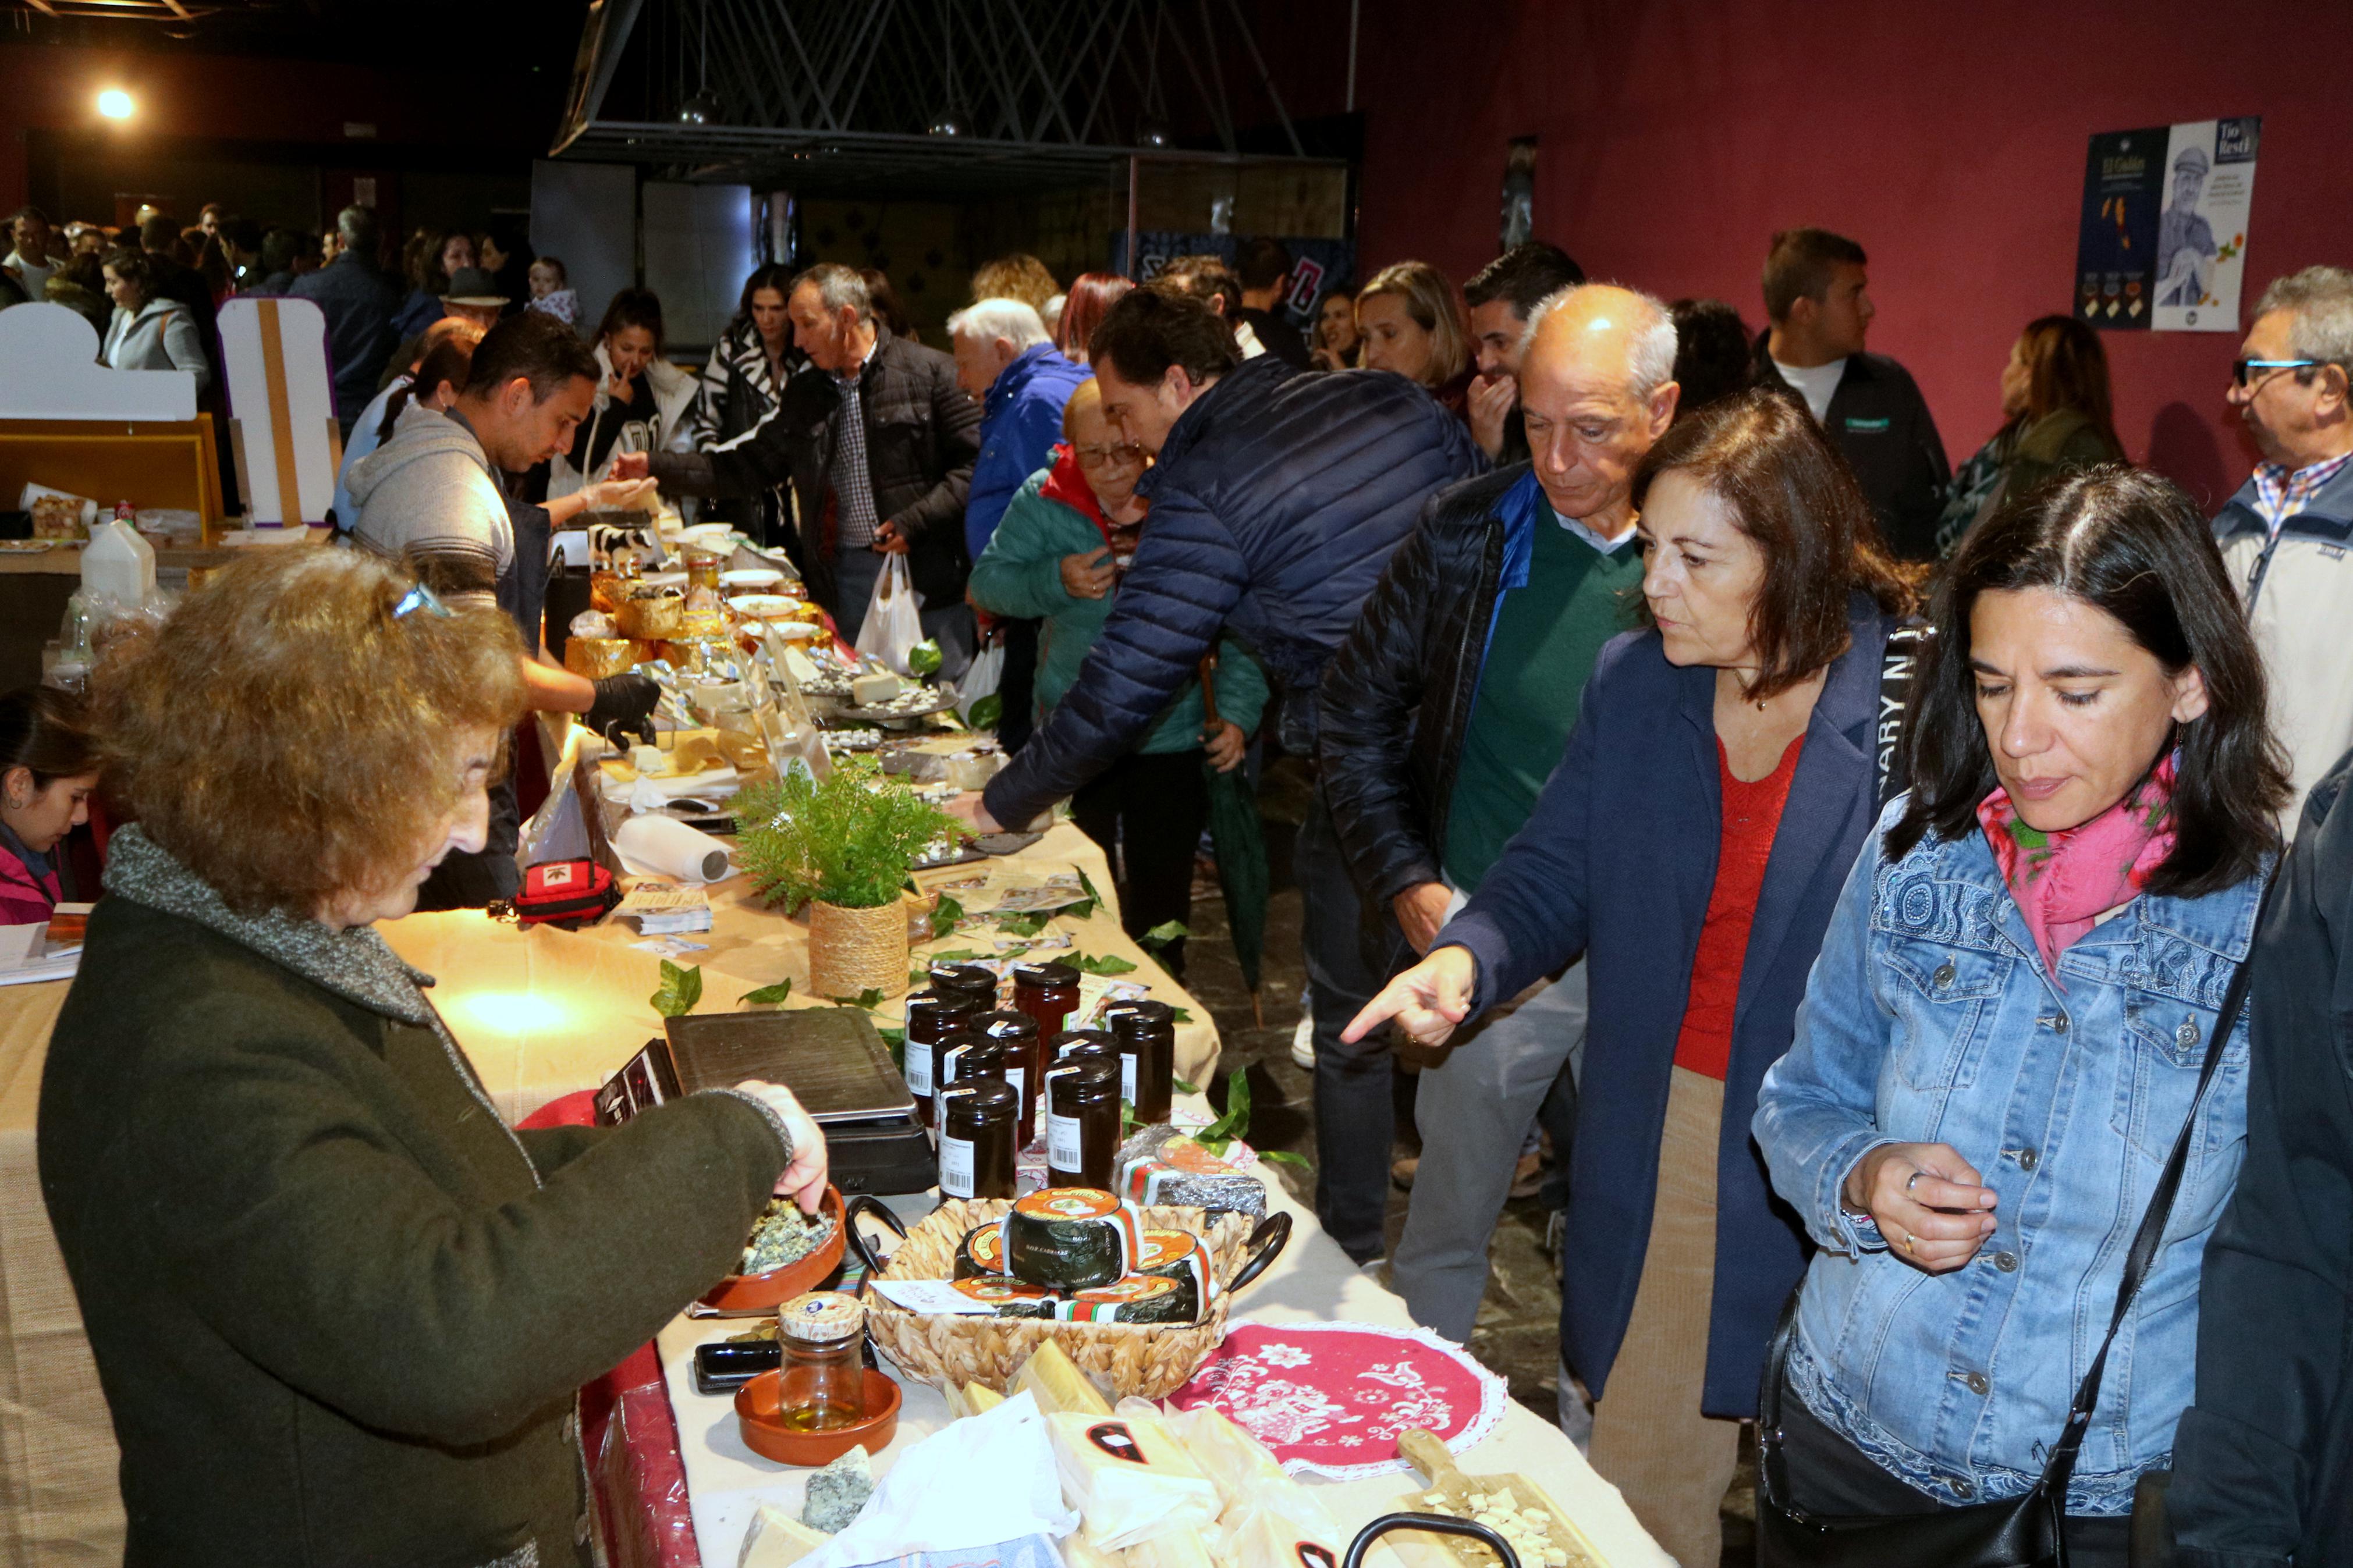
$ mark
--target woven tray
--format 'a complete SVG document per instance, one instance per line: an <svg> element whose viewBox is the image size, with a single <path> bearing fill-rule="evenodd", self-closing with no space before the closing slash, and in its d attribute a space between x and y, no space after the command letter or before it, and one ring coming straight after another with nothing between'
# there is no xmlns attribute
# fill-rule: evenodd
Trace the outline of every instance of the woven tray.
<svg viewBox="0 0 2353 1568"><path fill-rule="evenodd" d="M1222 1340L1232 1295L1270 1266L1289 1237L1289 1215L1277 1213L1252 1229L1246 1217L1188 1206L1158 1205L1140 1209L1145 1227L1185 1230L1203 1238L1220 1286L1202 1320L1187 1325L1071 1322L909 1311L871 1290L865 1291L866 1325L875 1345L903 1372L941 1387L976 1383L1002 1393L1030 1355L1047 1340L1056 1341L1080 1368L1108 1386L1114 1396L1164 1397L1182 1385ZM887 1280L951 1279L956 1246L973 1226L1001 1218L1013 1205L1007 1200L948 1200L912 1228L874 1277ZM875 1215L898 1228L888 1210L870 1200L850 1201L851 1245L869 1257L854 1225L860 1214Z"/></svg>

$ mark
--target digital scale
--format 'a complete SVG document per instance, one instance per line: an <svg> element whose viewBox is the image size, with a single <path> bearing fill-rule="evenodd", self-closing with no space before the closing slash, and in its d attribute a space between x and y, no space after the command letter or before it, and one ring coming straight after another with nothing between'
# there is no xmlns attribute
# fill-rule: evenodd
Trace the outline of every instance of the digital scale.
<svg viewBox="0 0 2353 1568"><path fill-rule="evenodd" d="M788 1087L826 1134L831 1182L845 1194L922 1194L936 1184L936 1157L930 1137L917 1121L912 1094L869 1015L855 1007L679 1016L665 1022L666 1037L650 1040L596 1094L596 1117L599 1125L616 1125L646 1109L682 1095L759 1079Z"/></svg>

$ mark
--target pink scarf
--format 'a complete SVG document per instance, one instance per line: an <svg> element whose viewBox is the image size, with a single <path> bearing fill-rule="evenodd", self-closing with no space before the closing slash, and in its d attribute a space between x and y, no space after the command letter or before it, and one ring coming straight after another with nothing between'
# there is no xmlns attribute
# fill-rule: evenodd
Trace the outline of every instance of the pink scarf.
<svg viewBox="0 0 2353 1568"><path fill-rule="evenodd" d="M2094 928L2096 917L2130 900L2173 850L2175 840L2168 823L2170 798L2177 773L2177 757L2168 753L2124 800L2077 827L2049 834L2021 821L2005 789L1997 786L1978 807L1978 816L2005 880L2055 984L2059 953Z"/></svg>

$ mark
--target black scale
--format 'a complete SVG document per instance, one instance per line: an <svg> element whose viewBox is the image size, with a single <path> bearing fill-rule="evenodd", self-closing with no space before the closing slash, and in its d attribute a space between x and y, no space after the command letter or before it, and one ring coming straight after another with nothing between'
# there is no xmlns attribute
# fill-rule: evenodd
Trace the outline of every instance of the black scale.
<svg viewBox="0 0 2353 1568"><path fill-rule="evenodd" d="M831 1181L845 1194L923 1194L937 1183L934 1143L916 1118L913 1099L869 1015L858 1008L837 1007L684 1016L667 1020L665 1038L652 1039L596 1092L596 1122L614 1126L641 1110L679 1096L757 1079L788 1087L826 1133Z"/></svg>

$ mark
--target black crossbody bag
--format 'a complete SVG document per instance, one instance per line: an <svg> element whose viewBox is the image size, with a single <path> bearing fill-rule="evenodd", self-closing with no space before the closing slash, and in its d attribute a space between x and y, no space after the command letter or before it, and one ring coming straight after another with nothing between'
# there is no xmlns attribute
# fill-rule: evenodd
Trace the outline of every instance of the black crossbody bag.
<svg viewBox="0 0 2353 1568"><path fill-rule="evenodd" d="M1873 1568L1900 1563L1911 1568L2067 1568L2063 1523L2066 1494L2081 1443L2095 1407L2106 1355L2155 1258L2181 1181L2200 1107L2245 1004L2254 963L2253 942L2226 991L2190 1107L2128 1251L2109 1330L2074 1395L2064 1429L2035 1486L2017 1498L1908 1515L1828 1516L1807 1513L1792 1502L1779 1432L1788 1346L1794 1335L1800 1290L1792 1292L1769 1348L1760 1392L1757 1428L1757 1559L1759 1568ZM2259 907L2254 930L2260 933L2263 910Z"/></svg>

